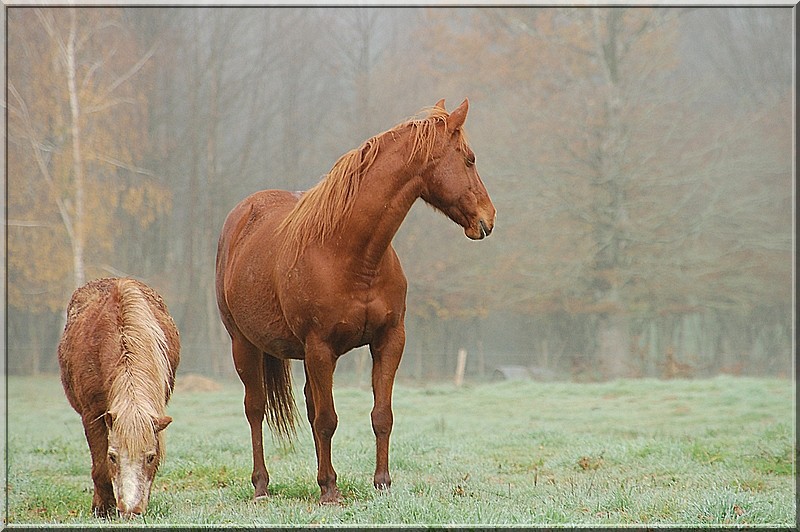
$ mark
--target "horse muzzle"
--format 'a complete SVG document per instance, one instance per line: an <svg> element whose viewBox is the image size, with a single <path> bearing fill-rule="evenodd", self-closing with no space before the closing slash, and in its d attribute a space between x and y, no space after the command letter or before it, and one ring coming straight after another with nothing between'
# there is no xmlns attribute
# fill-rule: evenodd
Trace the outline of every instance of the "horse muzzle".
<svg viewBox="0 0 800 532"><path fill-rule="evenodd" d="M472 240L481 240L488 236L492 233L494 226L494 219L488 220L480 218L477 224L471 225L465 229L465 235Z"/></svg>
<svg viewBox="0 0 800 532"><path fill-rule="evenodd" d="M138 518L142 516L143 512L141 505L136 505L135 507L131 508L126 507L123 503L119 503L117 507L117 511L120 517L128 519Z"/></svg>

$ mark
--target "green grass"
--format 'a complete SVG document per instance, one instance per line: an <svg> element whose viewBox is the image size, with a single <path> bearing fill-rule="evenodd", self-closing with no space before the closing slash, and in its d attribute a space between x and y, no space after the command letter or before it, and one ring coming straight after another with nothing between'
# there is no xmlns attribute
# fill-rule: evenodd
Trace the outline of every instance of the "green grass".
<svg viewBox="0 0 800 532"><path fill-rule="evenodd" d="M542 525L763 525L796 526L794 384L787 380L722 377L693 381L626 380L597 384L514 382L463 386L397 387L394 398L395 421L390 458L393 486L389 494L376 493L371 484L374 462L374 439L370 427L371 391L350 387L334 388L340 423L334 439L333 458L344 500L341 506L319 507L313 444L304 414L295 447L283 448L266 439L271 499L252 502L250 434L243 412L241 385L231 383L218 393L175 393L168 411L176 419L167 431L167 455L154 484L146 524L213 525L423 524ZM89 455L78 416L69 408L57 378L10 378L8 382L8 521L12 524L106 524L90 515L92 490ZM300 412L304 412L300 382L295 384Z"/></svg>

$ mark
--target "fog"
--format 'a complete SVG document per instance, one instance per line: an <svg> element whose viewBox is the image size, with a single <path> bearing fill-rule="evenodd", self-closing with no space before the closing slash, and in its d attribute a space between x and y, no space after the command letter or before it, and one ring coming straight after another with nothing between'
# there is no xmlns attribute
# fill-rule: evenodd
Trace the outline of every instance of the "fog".
<svg viewBox="0 0 800 532"><path fill-rule="evenodd" d="M454 378L459 350L467 352L466 377L475 381L520 374L549 379L601 380L622 377L692 378L718 374L789 375L793 367L793 40L791 8L278 8L8 7L7 12L7 367L13 375L58 371L55 353L71 291L90 278L125 274L145 281L162 294L181 332L183 349L180 372L232 377L229 339L218 317L213 286L217 239L226 214L240 199L260 189L306 190L321 179L340 155L445 97L449 109L470 98L466 129L480 174L498 211L496 229L486 241L470 242L459 227L418 201L393 241L409 280L406 349L398 378L410 382ZM359 350L341 358L336 372L359 383L368 364L368 350Z"/></svg>

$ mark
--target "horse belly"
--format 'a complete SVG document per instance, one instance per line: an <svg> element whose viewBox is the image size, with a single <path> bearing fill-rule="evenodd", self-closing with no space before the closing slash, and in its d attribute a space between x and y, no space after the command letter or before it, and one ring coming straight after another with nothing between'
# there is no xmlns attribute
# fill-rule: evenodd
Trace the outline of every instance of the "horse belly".
<svg viewBox="0 0 800 532"><path fill-rule="evenodd" d="M281 338L277 338L264 341L265 348L261 350L277 358L302 360L305 354L303 346L296 338L291 339Z"/></svg>
<svg viewBox="0 0 800 532"><path fill-rule="evenodd" d="M231 313L241 334L251 343L261 351L275 357L285 359L302 359L304 355L303 344L294 335L285 320L277 304L269 301L270 297L253 297L232 306ZM233 309L239 309L238 313Z"/></svg>
<svg viewBox="0 0 800 532"><path fill-rule="evenodd" d="M241 331L248 340L261 351L275 357L285 359L302 359L304 355L303 345L294 335L282 319L268 322L251 322L245 318L244 323L236 322Z"/></svg>

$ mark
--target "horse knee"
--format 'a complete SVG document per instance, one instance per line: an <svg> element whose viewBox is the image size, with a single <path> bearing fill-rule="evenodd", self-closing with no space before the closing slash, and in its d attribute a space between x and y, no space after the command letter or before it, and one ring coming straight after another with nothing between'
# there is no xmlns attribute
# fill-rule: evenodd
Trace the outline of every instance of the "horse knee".
<svg viewBox="0 0 800 532"><path fill-rule="evenodd" d="M388 435L391 432L393 423L393 414L390 408L374 408L372 411L371 416L373 431L376 436Z"/></svg>

